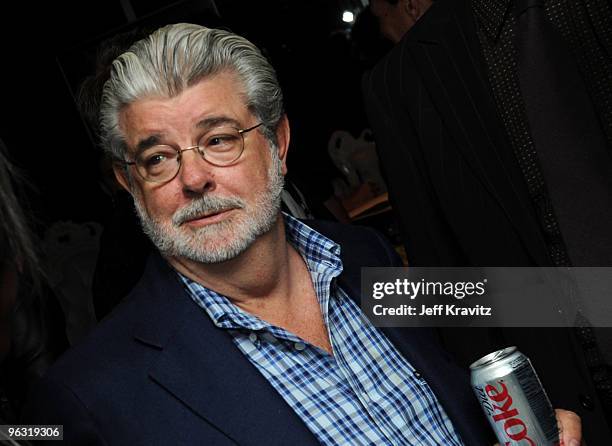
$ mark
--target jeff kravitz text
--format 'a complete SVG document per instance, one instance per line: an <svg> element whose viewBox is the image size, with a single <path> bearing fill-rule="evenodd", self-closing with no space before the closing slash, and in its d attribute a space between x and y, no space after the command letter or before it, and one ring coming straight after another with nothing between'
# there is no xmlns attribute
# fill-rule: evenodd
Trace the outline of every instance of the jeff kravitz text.
<svg viewBox="0 0 612 446"><path fill-rule="evenodd" d="M404 304L392 307L387 307L381 304L373 305L372 311L374 315L379 316L468 316L491 316L491 307L481 305L477 305L469 307L461 306L454 304L437 304L429 306L424 304L420 306Z"/></svg>

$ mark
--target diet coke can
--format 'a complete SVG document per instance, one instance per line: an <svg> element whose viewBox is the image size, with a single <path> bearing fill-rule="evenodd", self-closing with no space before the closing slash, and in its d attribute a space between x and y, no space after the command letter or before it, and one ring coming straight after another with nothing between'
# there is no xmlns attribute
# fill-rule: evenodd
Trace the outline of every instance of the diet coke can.
<svg viewBox="0 0 612 446"><path fill-rule="evenodd" d="M550 446L559 444L559 433L555 414L549 399L529 359L514 347L509 347L489 354L471 364L471 384L491 425L494 430L501 445Z"/></svg>

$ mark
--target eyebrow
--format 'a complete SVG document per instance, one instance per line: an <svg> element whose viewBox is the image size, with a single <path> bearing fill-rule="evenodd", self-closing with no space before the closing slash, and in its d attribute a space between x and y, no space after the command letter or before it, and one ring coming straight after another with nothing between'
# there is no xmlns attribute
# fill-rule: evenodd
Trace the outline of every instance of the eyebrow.
<svg viewBox="0 0 612 446"><path fill-rule="evenodd" d="M231 125L240 128L241 124L235 119L225 116L211 116L213 117L208 117L201 120L196 124L196 128L205 129L215 128L221 125ZM161 144L162 136L161 134L154 134L138 141L135 148L134 158L136 158L145 151L153 146Z"/></svg>
<svg viewBox="0 0 612 446"><path fill-rule="evenodd" d="M207 129L217 127L221 125L231 125L237 128L241 128L240 122L235 119L225 116L214 116L208 117L203 119L196 124L196 128Z"/></svg>
<svg viewBox="0 0 612 446"><path fill-rule="evenodd" d="M160 144L161 138L162 138L161 134L154 134L140 140L139 141L136 146L136 150L133 156L136 158L143 152L148 149L156 145Z"/></svg>

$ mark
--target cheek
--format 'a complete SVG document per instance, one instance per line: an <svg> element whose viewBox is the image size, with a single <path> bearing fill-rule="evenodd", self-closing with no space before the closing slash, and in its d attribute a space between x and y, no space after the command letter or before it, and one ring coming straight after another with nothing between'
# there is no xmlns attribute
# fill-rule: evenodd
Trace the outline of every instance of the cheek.
<svg viewBox="0 0 612 446"><path fill-rule="evenodd" d="M269 164L272 162L266 157L257 157L253 156L234 166L224 168L220 168L215 177L215 189L212 195L227 196L236 196L242 198L248 198L260 194L267 184Z"/></svg>
<svg viewBox="0 0 612 446"><path fill-rule="evenodd" d="M147 213L151 217L161 217L171 215L178 207L181 199L178 193L174 191L171 184L167 184L162 187L143 188L133 189L133 198Z"/></svg>
<svg viewBox="0 0 612 446"><path fill-rule="evenodd" d="M243 193L253 196L257 196L265 191L268 185L269 179L270 168L271 160L269 164L263 163L257 166L257 169L253 169L244 177L243 184L244 184Z"/></svg>

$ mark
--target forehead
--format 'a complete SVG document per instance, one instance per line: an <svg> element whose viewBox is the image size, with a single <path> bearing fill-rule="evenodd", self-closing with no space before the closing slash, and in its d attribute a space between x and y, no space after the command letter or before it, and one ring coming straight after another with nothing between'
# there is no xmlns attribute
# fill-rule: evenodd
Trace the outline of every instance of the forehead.
<svg viewBox="0 0 612 446"><path fill-rule="evenodd" d="M182 91L179 95L171 98L161 97L149 97L138 100L124 107L120 113L119 122L120 127L129 144L147 135L162 135L185 132L194 127L201 120L211 117L225 117L233 119L241 123L245 123L249 115L242 86L236 75L229 72L223 72L204 79Z"/></svg>

